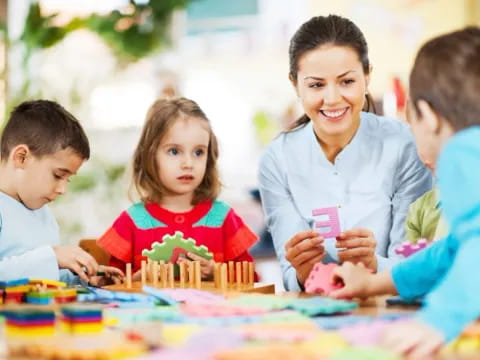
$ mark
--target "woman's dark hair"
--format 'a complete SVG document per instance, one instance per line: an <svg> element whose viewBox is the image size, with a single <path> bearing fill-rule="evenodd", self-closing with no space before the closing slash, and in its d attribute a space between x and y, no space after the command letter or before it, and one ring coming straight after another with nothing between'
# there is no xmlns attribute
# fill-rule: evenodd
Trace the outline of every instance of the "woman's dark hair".
<svg viewBox="0 0 480 360"><path fill-rule="evenodd" d="M290 68L289 73L292 80L297 81L298 65L300 57L307 52L323 45L330 44L337 46L344 46L349 47L356 52L362 65L363 70L365 74L369 74L370 70L370 65L368 57L368 47L363 34L357 26L351 20L335 15L313 17L299 28L293 36L290 42L289 55ZM374 101L370 95L366 93L366 99L364 111L376 112ZM308 123L310 120L306 114L291 125L290 130Z"/></svg>
<svg viewBox="0 0 480 360"><path fill-rule="evenodd" d="M475 125L480 125L480 28L472 26L461 30L453 32L434 38L423 45L417 54L413 68L411 72L409 82L411 103L417 114L419 114L418 101L423 100L427 102L434 111L447 120L456 131Z"/></svg>

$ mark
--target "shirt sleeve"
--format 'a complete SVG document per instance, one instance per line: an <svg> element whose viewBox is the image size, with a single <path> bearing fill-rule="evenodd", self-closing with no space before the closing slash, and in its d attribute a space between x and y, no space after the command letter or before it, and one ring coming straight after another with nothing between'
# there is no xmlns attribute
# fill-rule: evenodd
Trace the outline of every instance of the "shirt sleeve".
<svg viewBox="0 0 480 360"><path fill-rule="evenodd" d="M419 159L416 148L412 138L400 152L397 164L397 172L395 178L394 194L392 198L392 224L390 232L390 241L387 251L387 258L377 254L378 264L378 270L381 271L387 268L391 268L394 264L398 263L401 257L395 253L395 249L404 241L405 235L405 222L409 207L414 201L432 188L432 176L430 172Z"/></svg>
<svg viewBox="0 0 480 360"><path fill-rule="evenodd" d="M225 219L223 226L223 234L225 243L224 247L225 251L225 261L239 261L238 257L246 253L253 262L253 258L248 254L248 250L254 243L258 241L258 237L243 221L235 212L233 209L230 209Z"/></svg>
<svg viewBox="0 0 480 360"><path fill-rule="evenodd" d="M282 273L284 286L287 291L301 291L301 287L298 281L295 269L286 258L285 249L285 244L292 236L301 231L310 229L309 225L300 215L294 203L287 186L286 176L280 168L279 162L271 147L263 155L260 163L259 172L259 189L261 194L262 204L266 217L266 221L273 238L273 243L279 260Z"/></svg>
<svg viewBox="0 0 480 360"><path fill-rule="evenodd" d="M418 199L410 205L406 218L405 225L405 240L413 243L417 241L421 236L421 224L420 226L422 215L422 206L424 203L424 195Z"/></svg>
<svg viewBox="0 0 480 360"><path fill-rule="evenodd" d="M25 252L22 254L16 256L2 257L0 256L0 279L6 281L24 278L37 278L44 279L59 280L59 270L57 260L54 252L52 246L43 246Z"/></svg>
<svg viewBox="0 0 480 360"><path fill-rule="evenodd" d="M133 263L133 249L134 225L132 220L125 210L115 221L113 225L97 240L97 244L108 252L112 256L124 263Z"/></svg>
<svg viewBox="0 0 480 360"><path fill-rule="evenodd" d="M400 296L408 300L424 295L430 291L437 285L439 280L446 272L454 256L454 243L453 239L447 237L429 245L426 249L422 250L411 256L404 261L399 263L392 268L392 278L395 286Z"/></svg>
<svg viewBox="0 0 480 360"><path fill-rule="evenodd" d="M480 189L478 182L480 171L478 164L480 157L480 149L478 145L479 132L474 128L464 131L461 136L456 135L445 147L438 164L439 190L444 213L450 228L451 243L457 246L456 252L447 264L448 269L440 279L438 285L426 298L426 305L419 314L419 318L442 332L448 342L459 335L464 327L480 316L480 300L474 278L480 255ZM426 272L437 265L425 262L421 272Z"/></svg>

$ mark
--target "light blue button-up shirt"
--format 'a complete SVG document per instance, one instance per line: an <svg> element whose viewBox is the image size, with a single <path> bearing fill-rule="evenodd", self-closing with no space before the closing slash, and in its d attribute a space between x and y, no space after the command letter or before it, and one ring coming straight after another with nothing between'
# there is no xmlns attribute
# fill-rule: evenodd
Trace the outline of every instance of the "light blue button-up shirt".
<svg viewBox="0 0 480 360"><path fill-rule="evenodd" d="M406 124L399 121L382 117L369 113L361 113L360 125L353 139L337 156L333 164L327 159L316 138L311 122L305 126L290 132L284 132L267 147L260 162L259 177L260 190L267 224L272 235L276 252L280 262L285 288L292 291L300 290L295 270L285 258L285 243L298 232L310 229L313 223L319 220L312 216L312 209L335 206L338 208L341 231L359 227L370 229L374 234L377 244L376 253L380 270L393 265L399 259L393 250L405 239L404 224L410 203L432 188L432 178L430 172L419 160L413 138ZM324 262L339 261L334 239L326 239L324 244L327 253Z"/></svg>
<svg viewBox="0 0 480 360"><path fill-rule="evenodd" d="M448 224L450 232L448 236L393 267L392 277L397 290L401 296L408 299L427 294L424 308L417 314L420 319L443 333L447 342L459 335L466 325L480 317L480 298L477 284L479 271L480 245L480 188L479 184L480 174L480 127L476 126L457 133L446 145L442 151L437 167L439 192L442 205L442 211Z"/></svg>

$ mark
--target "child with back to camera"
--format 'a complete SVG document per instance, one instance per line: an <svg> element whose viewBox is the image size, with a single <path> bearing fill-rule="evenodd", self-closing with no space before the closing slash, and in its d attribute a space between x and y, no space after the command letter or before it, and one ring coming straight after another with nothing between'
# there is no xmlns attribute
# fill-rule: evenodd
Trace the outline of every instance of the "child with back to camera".
<svg viewBox="0 0 480 360"><path fill-rule="evenodd" d="M419 151L435 161L438 178L438 185L443 213L450 231L448 235L389 270L372 275L363 267L347 263L334 271L334 280L342 280L345 286L331 294L337 298L370 296L388 293L398 294L407 300L426 295L425 304L412 320L392 325L385 335L384 344L387 348L416 359L424 359L434 354L442 344L450 341L460 334L465 327L480 316L480 299L475 281L480 253L480 188L477 183L480 175L480 28L471 27L431 39L420 49L410 75L410 96L408 117Z"/></svg>
<svg viewBox="0 0 480 360"><path fill-rule="evenodd" d="M142 200L121 213L114 223L98 241L98 244L111 254L111 265L124 269L127 263L132 263L134 272L139 270L143 258L142 250L151 248L153 241L161 242L164 235L171 235L178 231L183 232L185 238L194 238L197 245L205 245L214 255L213 260L207 260L191 253L187 254L189 259L200 261L202 278L210 278L213 274L213 262L242 261L254 261L247 250L257 241L257 237L235 212L231 207L216 199L220 190L220 184L217 167L218 149L217 139L211 128L208 118L194 101L185 98L159 99L149 109L140 139L133 157L133 183ZM189 261L180 257L178 261Z"/></svg>

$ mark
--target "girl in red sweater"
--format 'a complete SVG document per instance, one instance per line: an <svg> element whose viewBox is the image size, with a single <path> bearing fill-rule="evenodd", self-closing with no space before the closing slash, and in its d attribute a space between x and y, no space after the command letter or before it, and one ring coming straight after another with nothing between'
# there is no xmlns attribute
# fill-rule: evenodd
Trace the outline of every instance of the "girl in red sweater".
<svg viewBox="0 0 480 360"><path fill-rule="evenodd" d="M132 263L134 272L138 270L143 259L142 250L151 249L153 241L161 242L164 235L172 235L177 231L183 232L185 238L191 237L196 240L196 245L205 245L214 255L212 262L190 253L188 258L201 261L202 279L212 277L214 262L243 261L254 261L247 250L257 241L257 237L234 211L223 202L216 200L221 186L217 170L218 144L207 117L194 101L183 98L157 100L149 109L141 137L133 157L133 185L140 196L141 201L124 210L97 243L111 255L110 264L124 270L127 263Z"/></svg>

